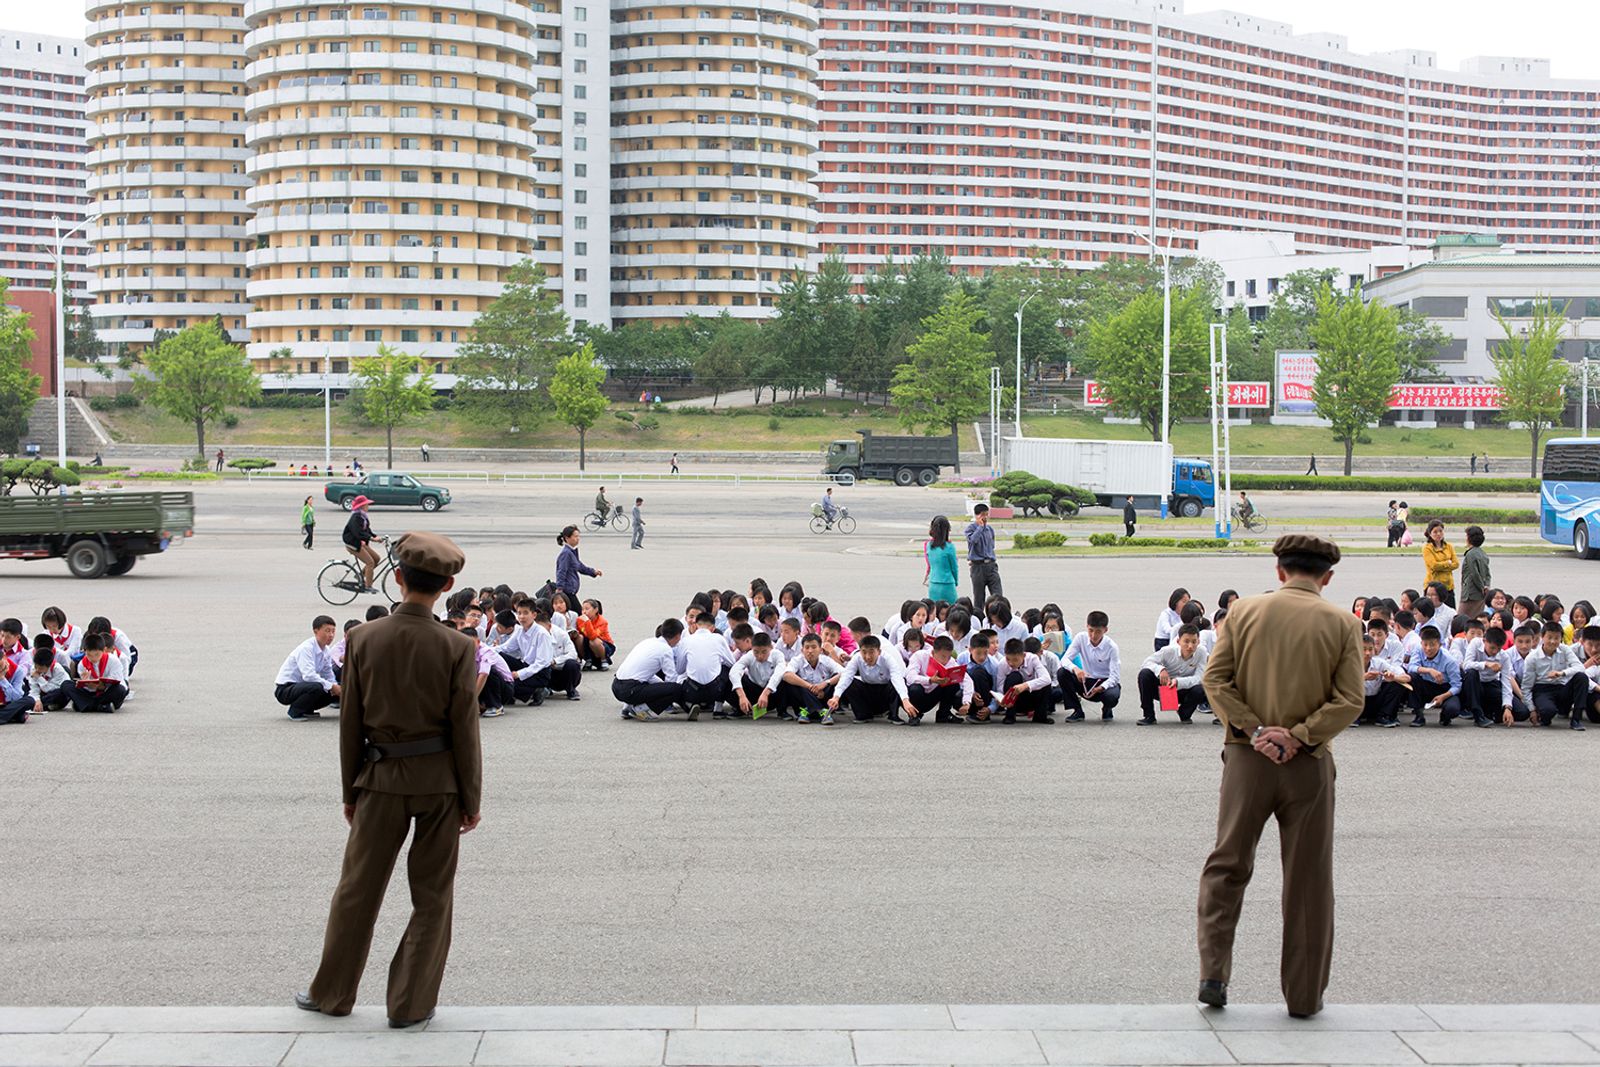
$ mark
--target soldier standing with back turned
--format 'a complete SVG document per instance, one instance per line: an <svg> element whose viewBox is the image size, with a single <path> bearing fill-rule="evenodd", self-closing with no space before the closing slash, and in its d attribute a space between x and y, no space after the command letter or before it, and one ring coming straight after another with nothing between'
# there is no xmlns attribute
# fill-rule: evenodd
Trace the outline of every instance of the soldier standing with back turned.
<svg viewBox="0 0 1600 1067"><path fill-rule="evenodd" d="M1312 535L1293 534L1279 538L1274 547L1281 586L1275 593L1235 601L1205 671L1204 690L1226 729L1216 844L1200 877L1198 938L1201 967L1200 1002L1219 1008L1226 1004L1234 937L1262 829L1268 818L1277 819L1283 859L1283 929L1281 984L1290 1015L1306 1019L1320 1012L1330 972L1334 930L1333 847L1335 769L1329 742L1361 714L1364 702L1362 632L1358 619L1321 598L1341 554L1335 543Z"/></svg>
<svg viewBox="0 0 1600 1067"><path fill-rule="evenodd" d="M399 1029L433 1018L451 938L453 891L460 836L480 825L481 764L474 641L437 623L431 611L439 595L451 588L465 561L460 548L443 535L409 531L392 546L404 600L391 615L351 630L347 641L340 720L340 756L344 814L350 828L340 879L331 904L321 963L308 991L294 997L298 1007L339 1017L351 1013L371 945L373 930L397 855L416 826L407 864L413 913L390 967L387 1000L389 1026Z"/></svg>

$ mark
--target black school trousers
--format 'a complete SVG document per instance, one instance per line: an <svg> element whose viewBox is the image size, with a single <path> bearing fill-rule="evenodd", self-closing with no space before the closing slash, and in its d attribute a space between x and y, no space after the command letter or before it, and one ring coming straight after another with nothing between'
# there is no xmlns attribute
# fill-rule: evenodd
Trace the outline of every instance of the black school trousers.
<svg viewBox="0 0 1600 1067"><path fill-rule="evenodd" d="M684 701L691 706L711 706L731 698L729 679L729 667L723 666L717 677L708 682L703 682L687 679L682 683L683 687Z"/></svg>
<svg viewBox="0 0 1600 1067"><path fill-rule="evenodd" d="M644 705L657 712L663 711L684 699L684 687L678 682L653 681L645 682L619 678L614 678L612 685L613 696L625 706Z"/></svg>
<svg viewBox="0 0 1600 1067"><path fill-rule="evenodd" d="M1050 687L1044 687L1036 690L1023 690L1010 708L1004 709L1006 714L1029 715L1036 719L1043 719L1054 711L1054 699ZM999 688L1002 695L1016 686L1024 684L1027 680L1021 671L1008 671Z"/></svg>
<svg viewBox="0 0 1600 1067"><path fill-rule="evenodd" d="M1535 686L1532 693L1533 710L1537 712L1542 725L1548 725L1558 713L1570 717L1582 715L1582 710L1587 703L1588 679L1585 674L1578 674L1561 683L1543 683Z"/></svg>
<svg viewBox="0 0 1600 1067"><path fill-rule="evenodd" d="M1145 719L1153 719L1159 703L1160 689L1159 675L1145 667L1139 671L1137 679L1142 714ZM1177 689L1178 713L1180 721L1189 723L1196 708L1207 701L1202 684Z"/></svg>
<svg viewBox="0 0 1600 1067"><path fill-rule="evenodd" d="M1057 679L1061 690L1063 707L1075 714L1083 711L1082 702L1086 698L1101 703L1103 717L1109 717L1120 700L1120 684L1114 683L1093 698L1086 695L1089 691L1105 683L1106 679L1088 677L1081 683L1073 670L1063 667L1058 672Z"/></svg>
<svg viewBox="0 0 1600 1067"><path fill-rule="evenodd" d="M857 722L865 722L882 715L892 715L900 703L900 699L892 684L864 682L856 678L840 697L841 707L849 710Z"/></svg>

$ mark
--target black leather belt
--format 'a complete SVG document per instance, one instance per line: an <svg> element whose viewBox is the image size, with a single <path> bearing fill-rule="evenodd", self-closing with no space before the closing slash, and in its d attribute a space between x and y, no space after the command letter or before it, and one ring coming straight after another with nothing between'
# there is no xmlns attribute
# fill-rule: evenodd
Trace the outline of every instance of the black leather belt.
<svg viewBox="0 0 1600 1067"><path fill-rule="evenodd" d="M389 760L440 753L450 751L451 746L447 737L441 735L430 738L408 742L368 743L364 750L366 760L373 763Z"/></svg>

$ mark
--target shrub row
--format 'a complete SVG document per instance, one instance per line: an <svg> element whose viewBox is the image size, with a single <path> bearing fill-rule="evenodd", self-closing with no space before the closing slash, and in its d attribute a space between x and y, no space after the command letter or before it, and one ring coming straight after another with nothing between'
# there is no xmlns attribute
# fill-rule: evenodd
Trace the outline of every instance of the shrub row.
<svg viewBox="0 0 1600 1067"><path fill-rule="evenodd" d="M1089 541L1095 547L1171 547L1187 549L1199 549L1253 547L1258 543L1251 540L1232 540L1216 538L1180 538L1135 536L1129 537L1108 533L1091 534Z"/></svg>
<svg viewBox="0 0 1600 1067"><path fill-rule="evenodd" d="M1539 522L1539 512L1534 509L1506 509L1467 507L1453 508L1434 508L1425 506L1412 507L1411 521L1413 525L1420 521L1424 525L1435 518L1452 525L1533 525Z"/></svg>
<svg viewBox="0 0 1600 1067"><path fill-rule="evenodd" d="M94 396L89 399L89 405L92 411L106 411L137 408L142 403L136 395L129 393L125 393L112 396Z"/></svg>
<svg viewBox="0 0 1600 1067"><path fill-rule="evenodd" d="M1431 492L1539 492L1540 483L1537 479L1501 477L1409 476L1307 476L1249 473L1232 475L1232 485L1237 490L1304 490L1381 492L1400 496L1406 493Z"/></svg>
<svg viewBox="0 0 1600 1067"><path fill-rule="evenodd" d="M1067 543L1067 537L1058 531L1043 531L1036 534L1020 534L1014 535L1012 543L1013 549L1047 548L1060 547Z"/></svg>
<svg viewBox="0 0 1600 1067"><path fill-rule="evenodd" d="M261 470L276 467L276 461L270 459L258 457L242 457L226 462L228 467L243 471Z"/></svg>

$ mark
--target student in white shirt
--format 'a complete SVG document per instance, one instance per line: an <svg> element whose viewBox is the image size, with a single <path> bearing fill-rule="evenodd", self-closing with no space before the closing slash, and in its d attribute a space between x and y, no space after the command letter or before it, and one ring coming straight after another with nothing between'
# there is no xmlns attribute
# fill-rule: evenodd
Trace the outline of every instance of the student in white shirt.
<svg viewBox="0 0 1600 1067"><path fill-rule="evenodd" d="M785 618L780 625L779 636L775 643L775 647L786 663L799 658L801 651L801 644L803 625L800 620L793 618Z"/></svg>
<svg viewBox="0 0 1600 1067"><path fill-rule="evenodd" d="M68 623L65 613L58 607L52 606L46 608L42 614L41 625L51 636L57 647L69 657L77 657L81 652L81 643L82 633L81 629Z"/></svg>
<svg viewBox="0 0 1600 1067"><path fill-rule="evenodd" d="M971 688L971 696L963 709L957 710L964 715L969 723L987 723L999 708L999 680L996 671L1004 666L1004 659L994 652L992 631L982 630L970 636L966 651L958 657L957 663L967 668L967 679Z"/></svg>
<svg viewBox="0 0 1600 1067"><path fill-rule="evenodd" d="M990 599L986 612L989 628L995 632L997 645L1002 649L1006 648L1012 639L1025 640L1028 635L1027 626L1022 620L1013 616L1010 601L1001 595Z"/></svg>
<svg viewBox="0 0 1600 1067"><path fill-rule="evenodd" d="M944 635L950 637L957 657L964 655L968 650L973 632L971 615L963 607L952 607L947 614L944 624Z"/></svg>
<svg viewBox="0 0 1600 1067"><path fill-rule="evenodd" d="M0 724L25 724L30 714L36 712L40 707L33 694L29 692L27 683L28 669L16 663L9 657L0 657Z"/></svg>
<svg viewBox="0 0 1600 1067"><path fill-rule="evenodd" d="M639 642L617 666L612 685L613 696L623 704L622 718L648 721L659 720L663 710L684 699L684 691L677 672L675 650L683 635L683 623L678 618L670 618L662 622L655 637Z"/></svg>
<svg viewBox="0 0 1600 1067"><path fill-rule="evenodd" d="M965 676L958 682L943 676L945 668L960 666L955 661L953 643L948 636L941 636L912 655L907 662L905 677L909 700L916 710L916 714L908 714L906 725L920 725L928 711L935 712L935 722L942 723L963 721L957 711L970 705L973 698L973 682ZM891 714L890 721L899 722L898 714Z"/></svg>
<svg viewBox="0 0 1600 1067"><path fill-rule="evenodd" d="M715 630L715 615L705 612L697 618L695 627L684 637L680 645L684 655L683 685L684 700L689 706L688 718L693 722L703 710L709 710L721 717L727 717L720 704L728 697L730 671L735 659L727 639Z"/></svg>
<svg viewBox="0 0 1600 1067"><path fill-rule="evenodd" d="M896 657L883 654L882 643L876 636L868 634L861 639L858 649L845 664L832 697L828 702L829 712L838 710L842 704L850 710L856 722L867 722L881 714L893 718L898 705L909 717L919 714L909 698L903 666Z"/></svg>
<svg viewBox="0 0 1600 1067"><path fill-rule="evenodd" d="M1031 636L1024 640L1024 652L1038 657L1051 684L1050 694L1052 714L1057 701L1061 698L1062 694L1057 687L1056 679L1060 669L1060 656L1044 648L1041 637Z"/></svg>
<svg viewBox="0 0 1600 1067"><path fill-rule="evenodd" d="M859 650L863 639L871 633L871 623L863 616L859 616L850 620L847 627ZM901 656L898 647L894 644L884 635L880 634L880 655L894 658L900 665L903 671L905 664L905 657Z"/></svg>
<svg viewBox="0 0 1600 1067"><path fill-rule="evenodd" d="M563 691L570 702L580 699L577 689L582 677L582 665L568 631L553 614L539 622L549 635L551 644L551 658L549 688L553 691Z"/></svg>
<svg viewBox="0 0 1600 1067"><path fill-rule="evenodd" d="M1181 587L1176 589L1170 594L1167 608L1159 614L1156 622L1154 636L1154 649L1158 651L1172 642L1177 631L1182 626L1181 611L1191 598L1187 590Z"/></svg>
<svg viewBox="0 0 1600 1067"><path fill-rule="evenodd" d="M777 700L776 693L784 675L784 660L773 646L770 636L763 631L752 633L750 648L736 659L729 673L729 686L741 714L759 718L774 708Z"/></svg>
<svg viewBox="0 0 1600 1067"><path fill-rule="evenodd" d="M1568 714L1571 730L1584 730L1584 710L1588 703L1589 679L1582 664L1562 641L1564 634L1561 624L1547 621L1541 629L1541 645L1526 657L1524 669L1524 689L1530 696L1535 725L1551 726L1557 714Z"/></svg>
<svg viewBox="0 0 1600 1067"><path fill-rule="evenodd" d="M1403 662L1405 654L1403 644L1392 631L1388 620L1375 616L1368 622L1368 631L1374 635L1375 655L1395 664Z"/></svg>
<svg viewBox="0 0 1600 1067"><path fill-rule="evenodd" d="M1086 629L1075 636L1062 657L1062 666L1057 676L1062 693L1063 706L1071 711L1066 720L1072 722L1084 720L1083 700L1097 701L1102 705L1102 721L1111 721L1114 717L1113 712L1120 700L1120 657L1117 643L1108 636L1108 615L1102 611L1091 611L1086 618Z"/></svg>
<svg viewBox="0 0 1600 1067"><path fill-rule="evenodd" d="M1492 725L1494 710L1513 709L1520 699L1515 693L1516 673L1512 665L1512 654L1506 650L1506 633L1497 626L1483 632L1482 636L1470 640L1461 656L1462 685L1460 699L1464 712L1472 715L1476 726L1486 727ZM1523 718L1527 718L1527 709L1523 708Z"/></svg>
<svg viewBox="0 0 1600 1067"><path fill-rule="evenodd" d="M1033 723L1052 723L1053 701L1051 693L1052 680L1046 672L1042 658L1026 651L1023 641L1013 638L1003 645L1005 664L998 667L1000 702L1004 712L1003 723L1015 723L1018 713L1028 713Z"/></svg>
<svg viewBox="0 0 1600 1067"><path fill-rule="evenodd" d="M34 648L32 669L27 676L29 691L34 700L34 713L62 710L69 702L69 694L63 687L72 679L60 659L65 653L58 653L52 648Z"/></svg>
<svg viewBox="0 0 1600 1067"><path fill-rule="evenodd" d="M342 693L328 651L334 640L337 625L328 615L319 615L312 620L312 636L298 646L283 663L276 677L274 695L277 702L288 708L288 717L296 722L320 717L319 709L334 703ZM79 662L79 681L85 678L84 661ZM90 636L85 636L85 649L90 645ZM94 634L98 643L103 644L103 637Z"/></svg>
<svg viewBox="0 0 1600 1067"><path fill-rule="evenodd" d="M1199 649L1199 630L1190 623L1179 627L1175 634L1176 643L1164 646L1143 662L1137 678L1142 714L1139 725L1150 725L1156 722L1155 710L1161 686L1176 686L1178 699L1178 714L1181 722L1190 723L1196 708L1205 702L1205 694L1201 683L1207 656Z"/></svg>
<svg viewBox="0 0 1600 1067"><path fill-rule="evenodd" d="M139 660L138 649L127 632L113 628L108 618L100 615L91 619L85 630L85 635L98 632L107 637L106 649L122 660L125 675L129 680Z"/></svg>
<svg viewBox="0 0 1600 1067"><path fill-rule="evenodd" d="M782 701L781 717L788 717L792 708L792 717L799 721L808 721L826 726L834 725L833 717L827 705L828 693L836 683L842 670L836 662L821 655L821 642L817 635L809 634L802 638L800 656L785 661L783 680L780 684L779 694Z"/></svg>
<svg viewBox="0 0 1600 1067"><path fill-rule="evenodd" d="M513 672L515 699L537 706L543 703L545 694L551 686L551 667L554 656L553 642L545 625L550 619L549 607L524 599L515 606L517 629L496 648Z"/></svg>
<svg viewBox="0 0 1600 1067"><path fill-rule="evenodd" d="M889 635L890 644L898 646L902 643L905 633L911 629L922 631L925 638L929 637L924 629L927 618L927 611L923 601L907 600L902 608L902 619L894 624Z"/></svg>
<svg viewBox="0 0 1600 1067"><path fill-rule="evenodd" d="M1364 709L1354 726L1364 721L1381 727L1390 728L1398 726L1398 710L1406 695L1405 683L1410 680L1398 664L1375 655L1376 642L1373 634L1363 634L1364 672Z"/></svg>

